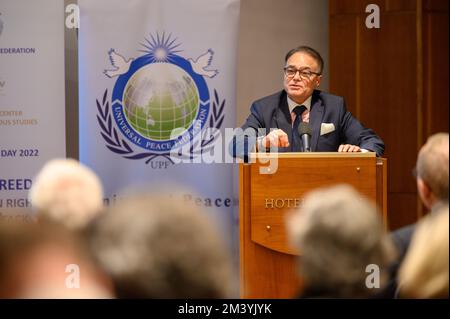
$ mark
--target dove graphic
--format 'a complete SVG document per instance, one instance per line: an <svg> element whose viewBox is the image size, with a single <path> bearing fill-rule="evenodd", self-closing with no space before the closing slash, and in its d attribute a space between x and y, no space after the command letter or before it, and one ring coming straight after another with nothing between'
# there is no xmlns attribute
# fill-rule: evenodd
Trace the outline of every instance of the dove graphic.
<svg viewBox="0 0 450 319"><path fill-rule="evenodd" d="M149 113L148 116L146 120L146 124L149 126L153 126L155 125L155 121Z"/></svg>
<svg viewBox="0 0 450 319"><path fill-rule="evenodd" d="M192 59L188 58L188 62L189 61L194 72L200 75L205 76L212 78L218 74L218 70L207 70L206 68L210 66L211 64L214 53L212 49L208 49L208 51L198 57L195 61Z"/></svg>
<svg viewBox="0 0 450 319"><path fill-rule="evenodd" d="M117 53L116 53L114 49L110 49L108 53L109 55L110 61L114 69L108 70L104 70L104 74L110 78L121 75L127 72L128 72L130 66L133 59L125 60L125 58L121 55Z"/></svg>

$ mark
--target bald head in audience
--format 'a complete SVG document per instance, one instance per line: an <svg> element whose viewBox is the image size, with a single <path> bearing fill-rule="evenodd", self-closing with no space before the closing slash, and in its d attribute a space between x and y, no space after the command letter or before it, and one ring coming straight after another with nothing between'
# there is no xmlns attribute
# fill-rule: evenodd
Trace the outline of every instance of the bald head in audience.
<svg viewBox="0 0 450 319"><path fill-rule="evenodd" d="M54 223L39 222L41 223L3 222L0 225L0 298L51 298L109 298L113 297L111 284L108 278L94 263L82 241L71 231Z"/></svg>

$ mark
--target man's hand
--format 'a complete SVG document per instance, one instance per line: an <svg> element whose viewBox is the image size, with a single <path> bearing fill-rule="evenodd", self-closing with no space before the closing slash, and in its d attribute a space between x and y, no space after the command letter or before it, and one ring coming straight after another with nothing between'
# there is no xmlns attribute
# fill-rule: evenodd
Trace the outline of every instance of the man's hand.
<svg viewBox="0 0 450 319"><path fill-rule="evenodd" d="M289 141L288 136L284 131L280 129L272 130L269 134L264 137L262 141L262 145L267 148L272 147L288 147L289 145Z"/></svg>
<svg viewBox="0 0 450 319"><path fill-rule="evenodd" d="M341 144L339 147L338 152L361 152L361 148L359 146L348 144Z"/></svg>

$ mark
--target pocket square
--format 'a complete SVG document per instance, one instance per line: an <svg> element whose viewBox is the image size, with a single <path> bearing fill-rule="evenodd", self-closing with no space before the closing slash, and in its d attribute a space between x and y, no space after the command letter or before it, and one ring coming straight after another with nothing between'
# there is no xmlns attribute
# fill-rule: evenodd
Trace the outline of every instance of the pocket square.
<svg viewBox="0 0 450 319"><path fill-rule="evenodd" d="M321 123L321 127L320 134L321 136L329 133L334 131L335 129L335 127L333 123Z"/></svg>

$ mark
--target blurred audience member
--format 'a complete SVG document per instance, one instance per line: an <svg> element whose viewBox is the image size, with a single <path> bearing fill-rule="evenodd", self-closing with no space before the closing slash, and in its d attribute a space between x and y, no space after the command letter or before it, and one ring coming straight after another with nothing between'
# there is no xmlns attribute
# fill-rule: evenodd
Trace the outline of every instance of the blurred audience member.
<svg viewBox="0 0 450 319"><path fill-rule="evenodd" d="M418 191L423 203L429 210L433 210L436 205L448 203L449 191L449 133L437 133L429 138L426 143L419 152L418 156L416 169L417 179L417 185Z"/></svg>
<svg viewBox="0 0 450 319"><path fill-rule="evenodd" d="M426 143L419 152L415 169L416 181L418 193L423 203L428 210L432 212L442 206L448 204L449 188L448 190L449 176L449 137L448 133L438 133L429 137ZM394 242L399 250L400 260L403 259L410 243L412 235L415 229L415 224L401 228L392 234Z"/></svg>
<svg viewBox="0 0 450 319"><path fill-rule="evenodd" d="M365 298L370 296L383 286L385 275L385 267L393 257L394 251L393 246L383 228L381 217L376 210L375 206L349 186L340 185L328 188L316 190L307 195L302 207L291 216L288 221L288 226L293 244L299 251L299 274L304 283L304 290L301 294L301 298ZM370 273L366 271L369 264L380 269L379 286L367 287L366 280Z"/></svg>
<svg viewBox="0 0 450 319"><path fill-rule="evenodd" d="M98 213L102 210L103 200L103 192L100 180L92 170L75 160L71 159L56 159L50 161L44 166L35 179L29 195L32 205L37 210L38 220L47 219L64 225L70 229L74 230L83 228Z"/></svg>
<svg viewBox="0 0 450 319"><path fill-rule="evenodd" d="M138 194L123 199L96 220L91 229L91 247L99 263L112 278L119 298L230 298L234 292L234 284L231 278L231 261L213 226L208 220L208 216L195 207L167 197L148 194Z"/></svg>
<svg viewBox="0 0 450 319"><path fill-rule="evenodd" d="M448 206L440 209L432 215L426 217L418 224L417 229L414 233L410 247L402 264L399 271L399 285L401 297L416 298L449 298L449 213Z"/></svg>
<svg viewBox="0 0 450 319"><path fill-rule="evenodd" d="M8 222L10 223L0 223L0 298L112 298L112 286L106 276L95 267L84 246L72 232L55 224L43 222L35 223Z"/></svg>
<svg viewBox="0 0 450 319"><path fill-rule="evenodd" d="M437 133L428 138L426 143L419 152L415 169L416 181L418 193L424 205L432 214L444 206L448 206L449 187L448 189L449 179L449 133ZM406 254L416 227L416 223L408 226L401 228L392 233L392 238L397 249L398 253L398 259L391 267L391 278L390 283L383 297L390 298L397 296L397 271Z"/></svg>

